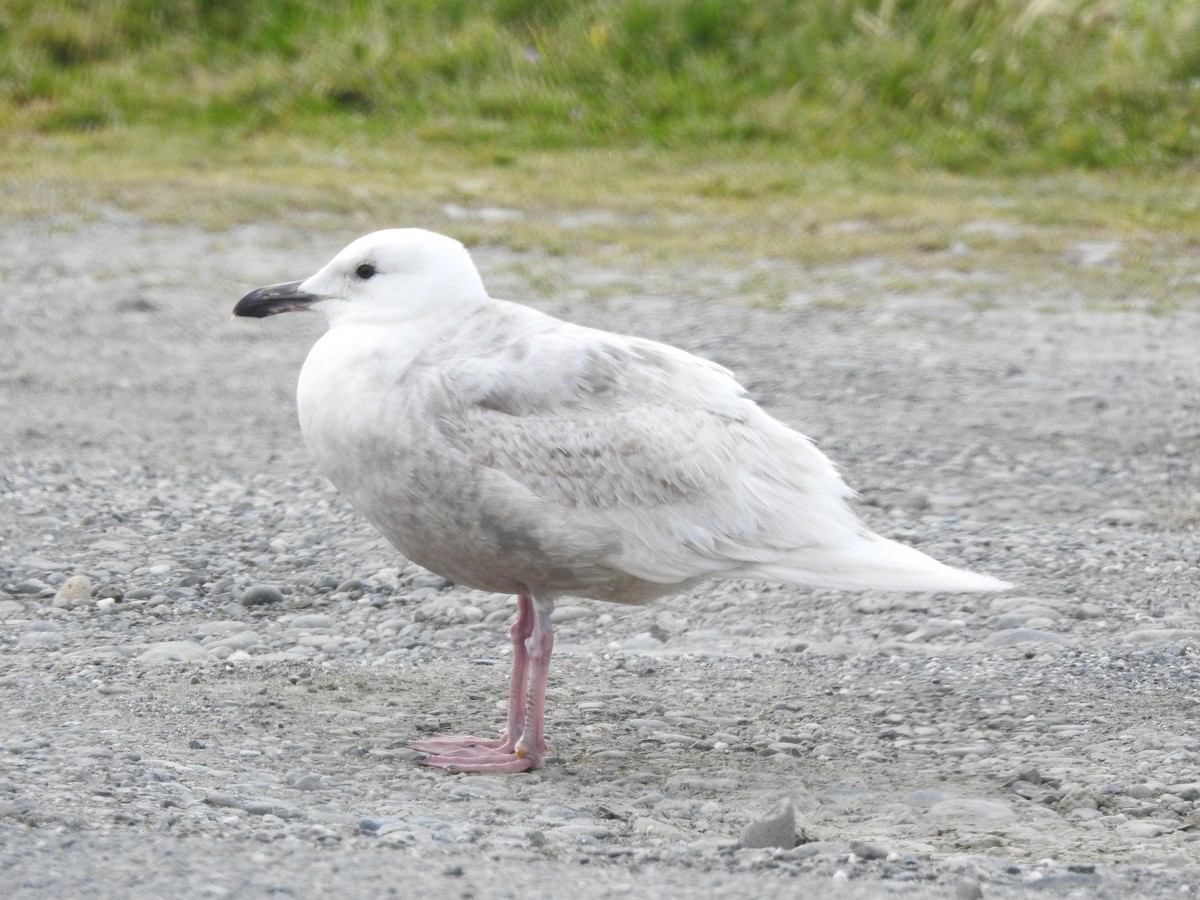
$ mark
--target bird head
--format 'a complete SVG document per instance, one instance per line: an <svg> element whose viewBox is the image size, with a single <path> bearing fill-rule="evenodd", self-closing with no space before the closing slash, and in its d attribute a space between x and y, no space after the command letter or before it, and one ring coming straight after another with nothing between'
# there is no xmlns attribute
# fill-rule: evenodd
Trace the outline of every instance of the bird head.
<svg viewBox="0 0 1200 900"><path fill-rule="evenodd" d="M393 321L466 312L488 300L481 278L464 246L453 238L422 229L408 228L378 231L353 241L315 274L304 280L264 286L245 295L234 308L233 315L260 318L287 311L311 309L324 313L332 326L346 322Z"/></svg>

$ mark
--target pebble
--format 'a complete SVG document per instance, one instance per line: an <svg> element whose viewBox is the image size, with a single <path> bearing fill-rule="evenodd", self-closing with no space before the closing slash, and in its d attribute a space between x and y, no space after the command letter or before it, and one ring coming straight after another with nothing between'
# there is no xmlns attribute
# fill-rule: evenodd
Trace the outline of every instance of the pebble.
<svg viewBox="0 0 1200 900"><path fill-rule="evenodd" d="M580 606L558 606L551 615L551 621L556 624L562 624L570 622L596 618L597 614L595 610Z"/></svg>
<svg viewBox="0 0 1200 900"><path fill-rule="evenodd" d="M455 776L411 764L404 741L435 730L498 734L505 715L512 599L476 594L404 561L310 468L287 401L302 345L240 328L234 354L222 329L177 328L212 313L205 292L179 292L165 331L98 331L105 317L64 315L64 305L94 294L80 267L112 250L116 290L142 291L147 259L215 260L226 275L247 263L288 274L297 231L261 256L248 242L264 225L197 238L214 253L180 254L147 223L98 235L90 221L46 229L34 218L5 234L24 243L6 282L30 321L51 338L10 358L9 449L0 470L0 557L0 705L4 710L0 796L6 884L42 886L103 860L106 872L158 872L163 896L188 892L172 871L207 872L192 893L233 896L245 884L285 895L330 872L350 896L387 884L387 863L403 857L415 892L424 873L483 896L487 870L532 862L566 892L673 896L682 884L698 896L824 896L839 871L851 896L1180 896L1199 882L1200 782L1193 697L1200 682L1200 573L1192 514L1200 497L1191 409L1200 321L1194 312L1079 315L1063 308L1089 299L1065 285L1050 316L981 267L914 293L932 299L920 328L874 328L870 312L814 306L768 314L724 302L744 273L717 274L708 304L621 287L586 315L676 341L733 365L795 422L798 383L849 483L884 503L863 510L873 524L948 562L998 574L1019 586L999 595L845 593L733 582L703 585L643 608L562 599L550 687L550 764L521 776ZM104 352L69 354L76 387L40 438L14 432L37 415L48 385L37 368L57 361L43 349L90 347ZM749 819L772 820L786 796L798 821L758 848L734 849ZM800 271L818 298L857 278L855 262ZM539 265L540 254L484 248L489 268L520 287L508 264ZM90 578L94 606L64 607L51 601L77 573ZM589 263L570 260L580 297L548 302L583 307ZM895 295L891 261L878 258L878 296ZM230 850L215 866L189 856L205 845ZM183 366L140 366L148 345ZM262 453L244 453L248 421L266 442ZM193 364L220 357L199 391ZM369 886L353 881L360 864L379 876ZM133 415L111 397L140 397ZM1119 347L1119 367L1094 348ZM813 337L796 356L797 328ZM574 814L536 821L552 807Z"/></svg>
<svg viewBox="0 0 1200 900"><path fill-rule="evenodd" d="M139 662L155 664L162 663L190 663L203 662L212 658L209 652L201 645L192 641L166 641L150 645L135 658Z"/></svg>
<svg viewBox="0 0 1200 900"><path fill-rule="evenodd" d="M65 581L55 594L52 602L55 607L70 608L92 603L92 587L90 579L85 575L73 575Z"/></svg>
<svg viewBox="0 0 1200 900"><path fill-rule="evenodd" d="M926 813L930 819L940 821L962 821L994 823L1014 819L1016 814L1008 805L993 801L965 798L952 798L937 802L930 806Z"/></svg>
<svg viewBox="0 0 1200 900"><path fill-rule="evenodd" d="M793 804L787 801L776 815L757 820L748 824L742 828L739 838L740 846L747 849L760 848L776 848L791 849L796 846L797 838L796 816Z"/></svg>
<svg viewBox="0 0 1200 900"><path fill-rule="evenodd" d="M11 589L13 592L19 594L39 594L46 593L49 595L53 595L53 590L50 585L43 581L36 579L26 579L16 583Z"/></svg>
<svg viewBox="0 0 1200 900"><path fill-rule="evenodd" d="M276 586L268 584L256 584L245 589L238 597L238 602L245 607L250 607L274 604L282 602L284 598L282 591Z"/></svg>
<svg viewBox="0 0 1200 900"><path fill-rule="evenodd" d="M858 841L852 841L850 844L850 852L859 858L865 860L882 860L888 858L889 852L886 847L880 844L870 842Z"/></svg>
<svg viewBox="0 0 1200 900"><path fill-rule="evenodd" d="M1161 642L1184 643L1191 643L1200 642L1200 629L1173 628L1148 628L1130 631L1125 636L1126 641L1132 643L1156 643Z"/></svg>
<svg viewBox="0 0 1200 900"><path fill-rule="evenodd" d="M1106 511L1097 518L1103 523L1112 525L1129 526L1140 526L1154 524L1155 520L1151 514L1143 510L1128 508L1118 508Z"/></svg>
<svg viewBox="0 0 1200 900"><path fill-rule="evenodd" d="M56 648L62 646L64 642L64 637L56 631L38 630L34 630L23 633L18 641L18 647L25 648L35 647L44 648Z"/></svg>
<svg viewBox="0 0 1200 900"><path fill-rule="evenodd" d="M1120 827L1134 837L1148 839L1157 838L1177 829L1178 825L1149 821L1133 820L1122 823Z"/></svg>

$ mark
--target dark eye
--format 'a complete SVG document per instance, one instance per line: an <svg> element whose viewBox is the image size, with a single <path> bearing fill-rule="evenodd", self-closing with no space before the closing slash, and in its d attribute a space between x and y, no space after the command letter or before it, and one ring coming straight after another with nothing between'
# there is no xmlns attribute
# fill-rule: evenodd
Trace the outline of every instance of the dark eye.
<svg viewBox="0 0 1200 900"><path fill-rule="evenodd" d="M365 263L358 266L354 273L361 279L366 280L372 278L376 273L376 268L370 264Z"/></svg>

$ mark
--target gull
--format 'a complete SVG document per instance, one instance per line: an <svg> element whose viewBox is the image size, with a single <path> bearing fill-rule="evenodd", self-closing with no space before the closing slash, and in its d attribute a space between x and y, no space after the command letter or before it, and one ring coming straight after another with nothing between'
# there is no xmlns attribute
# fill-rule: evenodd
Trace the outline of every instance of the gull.
<svg viewBox="0 0 1200 900"><path fill-rule="evenodd" d="M449 237L419 228L381 230L354 241L309 279L257 288L238 301L233 315L261 318L296 309L323 312L330 327L312 348L300 372L297 393L300 428L319 468L351 504L409 560L456 583L484 591L517 595L511 684L505 732L496 741L465 735L437 736L413 743L421 762L453 771L519 772L540 767L547 750L543 713L553 638L551 618L556 599L565 595L638 605L714 578L750 579L847 590L990 591L1010 586L992 576L951 568L908 546L871 533L847 504L853 493L812 441L762 411L726 369L669 345L571 324L521 305L490 297L464 245Z"/></svg>

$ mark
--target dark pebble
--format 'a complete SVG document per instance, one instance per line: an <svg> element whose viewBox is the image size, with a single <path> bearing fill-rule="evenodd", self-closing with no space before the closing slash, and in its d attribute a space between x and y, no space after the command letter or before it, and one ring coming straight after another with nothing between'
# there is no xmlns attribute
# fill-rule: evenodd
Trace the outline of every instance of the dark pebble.
<svg viewBox="0 0 1200 900"><path fill-rule="evenodd" d="M336 576L330 575L322 575L313 580L313 586L319 591L325 593L332 592L336 590L341 582Z"/></svg>
<svg viewBox="0 0 1200 900"><path fill-rule="evenodd" d="M850 849L853 854L863 860L875 860L886 859L890 852L886 848L879 844L861 841L855 841L850 844Z"/></svg>
<svg viewBox="0 0 1200 900"><path fill-rule="evenodd" d="M283 593L274 585L261 584L249 587L243 591L239 599L240 604L246 607L278 603L283 601Z"/></svg>

